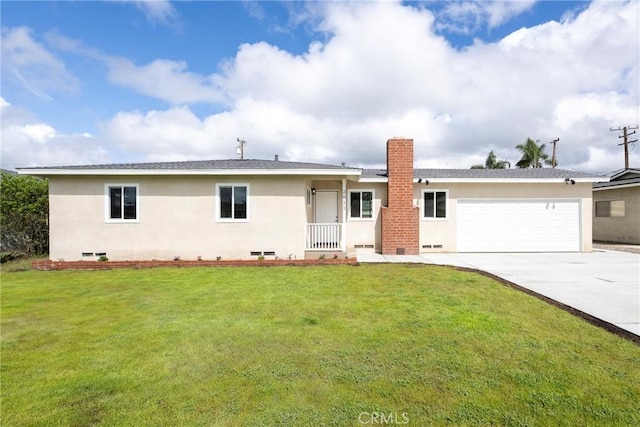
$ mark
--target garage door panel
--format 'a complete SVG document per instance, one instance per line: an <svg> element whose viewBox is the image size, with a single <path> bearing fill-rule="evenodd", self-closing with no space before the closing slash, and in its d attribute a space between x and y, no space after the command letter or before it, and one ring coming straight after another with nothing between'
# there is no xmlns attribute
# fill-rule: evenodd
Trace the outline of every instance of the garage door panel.
<svg viewBox="0 0 640 427"><path fill-rule="evenodd" d="M580 205L578 200L519 200L507 199L505 200L458 200L457 211L458 252L568 252L580 250Z"/></svg>

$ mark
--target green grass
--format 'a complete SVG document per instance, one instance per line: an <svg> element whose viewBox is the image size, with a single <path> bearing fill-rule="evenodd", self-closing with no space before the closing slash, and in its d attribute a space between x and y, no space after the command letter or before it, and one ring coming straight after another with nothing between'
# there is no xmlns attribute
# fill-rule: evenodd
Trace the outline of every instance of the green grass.
<svg viewBox="0 0 640 427"><path fill-rule="evenodd" d="M45 261L48 259L46 255L34 256L26 256L26 255L2 264L0 264L0 272L10 272L27 271L31 270L31 263L35 261Z"/></svg>
<svg viewBox="0 0 640 427"><path fill-rule="evenodd" d="M212 268L41 272L3 272L1 294L2 426L96 425L159 426L194 425L266 426L281 425L359 425L360 413L383 413L389 419L417 426L432 425L640 425L640 347L541 301L476 274L436 266L366 265L355 267ZM360 421L372 421L367 414Z"/></svg>

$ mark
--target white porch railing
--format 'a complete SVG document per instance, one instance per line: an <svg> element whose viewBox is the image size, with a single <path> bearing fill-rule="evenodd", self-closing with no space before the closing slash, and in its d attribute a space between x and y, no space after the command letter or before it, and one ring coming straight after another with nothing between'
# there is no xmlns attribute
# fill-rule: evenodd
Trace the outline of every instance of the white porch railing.
<svg viewBox="0 0 640 427"><path fill-rule="evenodd" d="M313 224L307 224L306 241L306 250L342 250L341 246L342 228L342 224L336 223L315 223Z"/></svg>

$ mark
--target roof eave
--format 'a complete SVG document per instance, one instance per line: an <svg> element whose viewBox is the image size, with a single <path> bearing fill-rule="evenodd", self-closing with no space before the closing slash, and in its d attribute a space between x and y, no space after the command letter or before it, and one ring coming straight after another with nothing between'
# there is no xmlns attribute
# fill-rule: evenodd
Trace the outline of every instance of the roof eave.
<svg viewBox="0 0 640 427"><path fill-rule="evenodd" d="M63 169L26 168L17 170L19 174L41 176L70 176L138 176L142 175L149 176L185 176L189 175L208 176L219 176L223 175L230 176L250 175L259 176L275 175L298 176L306 175L339 176L360 176L362 172L360 169Z"/></svg>
<svg viewBox="0 0 640 427"><path fill-rule="evenodd" d="M430 183L472 183L474 184L487 183L565 183L565 178L560 178L557 177L553 178L426 178L422 178L422 181L427 181ZM364 177L359 180L360 182L367 183L384 183L388 182L388 178L384 177ZM586 183L603 182L602 177L591 177L587 178L571 178L577 183ZM420 183L418 178L414 178L413 181L414 184Z"/></svg>
<svg viewBox="0 0 640 427"><path fill-rule="evenodd" d="M426 180L430 183L494 183L565 183L565 178L560 178L557 177L553 178L427 178ZM569 178L578 183L588 183L601 182L602 178L591 177L587 178ZM413 182L418 184L418 179L414 179Z"/></svg>
<svg viewBox="0 0 640 427"><path fill-rule="evenodd" d="M640 183L632 183L628 184L622 183L621 184L605 186L601 187L595 187L594 186L593 191L614 190L623 188L636 187L640 186Z"/></svg>
<svg viewBox="0 0 640 427"><path fill-rule="evenodd" d="M640 174L640 169L632 168L627 168L629 169L624 169L610 176L611 180L614 180L619 177L629 173L635 173Z"/></svg>

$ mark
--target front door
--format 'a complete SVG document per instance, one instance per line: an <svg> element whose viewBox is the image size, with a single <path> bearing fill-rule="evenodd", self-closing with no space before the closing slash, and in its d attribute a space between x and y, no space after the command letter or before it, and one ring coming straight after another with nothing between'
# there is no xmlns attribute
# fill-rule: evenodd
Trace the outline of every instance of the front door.
<svg viewBox="0 0 640 427"><path fill-rule="evenodd" d="M338 223L338 191L317 191L315 199L315 223Z"/></svg>

